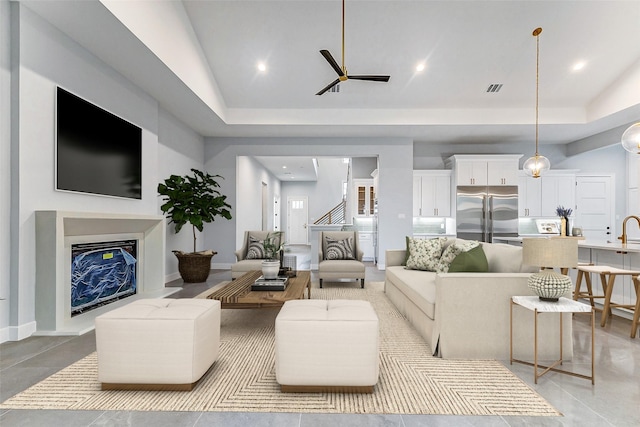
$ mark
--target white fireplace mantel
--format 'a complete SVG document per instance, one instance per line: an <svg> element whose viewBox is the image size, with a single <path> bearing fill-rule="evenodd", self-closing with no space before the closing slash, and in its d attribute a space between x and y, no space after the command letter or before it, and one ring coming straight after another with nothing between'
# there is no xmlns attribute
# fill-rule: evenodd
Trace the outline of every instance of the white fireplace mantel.
<svg viewBox="0 0 640 427"><path fill-rule="evenodd" d="M36 211L36 307L37 335L78 335L93 329L95 317L103 313L141 298L162 298L180 290L182 288L165 288L164 279L165 239L165 218L160 216L59 211ZM70 277L70 244L80 242L115 240L124 238L136 238L138 242L138 273L137 294L71 318Z"/></svg>

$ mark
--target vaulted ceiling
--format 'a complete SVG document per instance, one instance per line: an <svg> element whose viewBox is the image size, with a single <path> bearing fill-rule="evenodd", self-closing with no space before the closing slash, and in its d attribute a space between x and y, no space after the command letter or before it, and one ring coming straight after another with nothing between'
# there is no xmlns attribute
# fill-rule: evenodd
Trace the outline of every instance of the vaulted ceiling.
<svg viewBox="0 0 640 427"><path fill-rule="evenodd" d="M345 22L345 64L350 74L390 74L389 83L350 81L341 83L339 92L314 95L337 76L318 51L328 49L340 64L342 4L340 0L228 1L187 0L168 2L133 1L69 2L26 0L25 4L158 99L164 107L205 136L236 137L409 137L420 143L532 142L534 137L536 65L536 41L531 32L537 27L544 28L540 38L540 142L565 144L640 120L640 1L459 1L347 0ZM503 85L497 93L486 92L491 84ZM579 71L572 69L577 63L584 63Z"/></svg>

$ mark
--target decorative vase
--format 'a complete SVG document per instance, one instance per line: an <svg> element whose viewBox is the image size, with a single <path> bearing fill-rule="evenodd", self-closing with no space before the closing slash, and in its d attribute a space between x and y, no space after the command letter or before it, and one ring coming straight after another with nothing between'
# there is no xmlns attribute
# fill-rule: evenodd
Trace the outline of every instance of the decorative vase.
<svg viewBox="0 0 640 427"><path fill-rule="evenodd" d="M537 273L532 274L528 280L528 287L538 295L540 300L544 301L555 302L562 296L572 288L572 280L567 276L559 274L550 269L544 269Z"/></svg>
<svg viewBox="0 0 640 427"><path fill-rule="evenodd" d="M262 263L262 273L265 279L275 279L278 277L278 273L280 268L280 260L264 260Z"/></svg>
<svg viewBox="0 0 640 427"><path fill-rule="evenodd" d="M566 217L562 217L561 220L560 236L567 236L567 224L568 222Z"/></svg>

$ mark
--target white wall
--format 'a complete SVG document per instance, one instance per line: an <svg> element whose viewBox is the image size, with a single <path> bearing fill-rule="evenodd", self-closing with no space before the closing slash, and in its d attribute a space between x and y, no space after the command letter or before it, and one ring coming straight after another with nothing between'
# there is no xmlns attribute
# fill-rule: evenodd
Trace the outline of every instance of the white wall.
<svg viewBox="0 0 640 427"><path fill-rule="evenodd" d="M193 175L191 168L200 170L203 168L204 154L204 138L160 107L158 125L158 168L159 183L171 175ZM180 233L176 235L174 224L169 224L167 219L165 271L166 280L171 281L179 278L178 263L176 258L171 251L176 250L193 251L193 238L192 227L188 225L183 228ZM203 239L200 232L196 231L196 250L204 250ZM157 205L158 213L161 213L160 207L163 203L162 197L157 196Z"/></svg>
<svg viewBox="0 0 640 427"><path fill-rule="evenodd" d="M267 195L267 230L273 230L273 201L275 196L281 196L281 186L280 181L251 156L238 156L235 161L237 165L235 198L236 203L232 205L232 214L235 220L238 234L234 237L238 244L234 251L241 247L240 243L245 231L252 230L262 230L262 185L266 183ZM220 248L222 241L214 237L209 241L212 246L207 247L219 252L214 261L214 266L226 267L235 261L235 255L230 262L227 253L222 254ZM232 225L229 220L224 219L216 220L216 224L226 228ZM221 192L230 197L229 192ZM223 175L227 182L228 175Z"/></svg>
<svg viewBox="0 0 640 427"><path fill-rule="evenodd" d="M11 233L10 229L11 183L11 163L10 159L11 153L11 108L10 104L11 100L10 50L10 3L6 0L0 0L0 199L0 236L4 236L0 240L0 299L0 342L6 341L9 336L3 336L3 333L9 334L6 328L9 324L10 310L9 298L10 292L10 239Z"/></svg>
<svg viewBox="0 0 640 427"><path fill-rule="evenodd" d="M11 78L14 96L11 108L13 116L11 149L12 153L12 232L15 236L11 244L11 293L10 297L11 315L8 324L3 316L0 331L13 340L29 336L35 329L35 210L59 210L138 214L160 214L156 189L161 175L165 176L175 167L179 172L192 166L203 167L203 140L167 114L160 112L155 100L20 3L12 3L12 24L15 29L11 54L20 61L14 65ZM143 176L141 200L126 199L55 191L54 185L55 151L55 92L58 85L107 110L134 123L142 128ZM184 142L191 148L178 150L174 147ZM164 141L167 147L161 147L160 141ZM4 177L1 185L7 185Z"/></svg>
<svg viewBox="0 0 640 427"><path fill-rule="evenodd" d="M211 173L217 173L225 176L223 194L233 194L234 200L229 201L235 211L237 194L232 191L236 188L236 156L263 156L267 155L284 156L373 157L379 156L379 217L380 267L384 267L384 250L392 248L402 248L405 244L405 236L412 233L412 194L413 142L408 138L221 138L207 138L205 149L205 168ZM233 221L217 222L205 230L205 237L208 247L216 246L218 262L234 262L235 258L233 254L243 230L239 229L235 216Z"/></svg>

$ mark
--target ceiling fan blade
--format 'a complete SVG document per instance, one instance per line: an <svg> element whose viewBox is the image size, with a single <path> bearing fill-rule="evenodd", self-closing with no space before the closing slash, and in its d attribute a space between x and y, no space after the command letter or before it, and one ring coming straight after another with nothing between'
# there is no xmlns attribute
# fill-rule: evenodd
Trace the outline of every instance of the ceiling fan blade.
<svg viewBox="0 0 640 427"><path fill-rule="evenodd" d="M358 80L375 81L384 82L388 82L390 78L390 76L375 75L358 75L354 76L350 75L349 74L348 79Z"/></svg>
<svg viewBox="0 0 640 427"><path fill-rule="evenodd" d="M340 82L340 79L337 79L331 83L324 88L315 95L321 95L328 91L329 90L334 86Z"/></svg>
<svg viewBox="0 0 640 427"><path fill-rule="evenodd" d="M344 72L343 71L328 50L320 50L320 52L329 63L339 76L344 76Z"/></svg>

